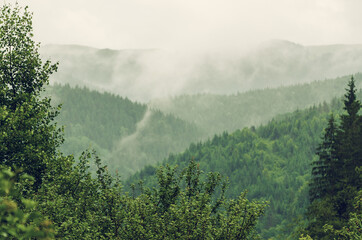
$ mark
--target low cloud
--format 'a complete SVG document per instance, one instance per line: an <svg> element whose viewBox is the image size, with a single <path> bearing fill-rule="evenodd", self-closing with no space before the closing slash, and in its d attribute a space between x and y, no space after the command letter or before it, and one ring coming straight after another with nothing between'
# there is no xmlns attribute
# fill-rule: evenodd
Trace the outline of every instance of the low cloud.
<svg viewBox="0 0 362 240"><path fill-rule="evenodd" d="M269 87L275 87L308 82L361 72L362 60L362 45L305 46L286 41L274 40L262 44L247 51L198 53L194 52L182 52L158 50L126 50L118 51L106 49L97 49L78 46L69 46L57 45L42 47L41 52L44 57L60 62L59 71L51 77L51 82L66 83L73 85L86 86L93 89L112 92L136 101L147 102L155 98L162 98L186 94L207 93L228 94Z"/></svg>
<svg viewBox="0 0 362 240"><path fill-rule="evenodd" d="M251 0L247 1L229 0L199 0L195 1L173 0L155 0L151 1L139 0L128 1L110 0L106 2L91 0L79 0L75 1L67 0L59 1L37 0L33 1L19 0L20 5L29 5L34 14L34 26L36 38L43 43L74 44L87 45L102 48L124 49L133 48L152 48L173 50L198 49L210 50L215 49L233 49L276 38L285 39L307 45L313 44L362 43L362 34L360 29L362 2L358 0L341 1L337 0L299 0L295 1L285 0ZM15 2L15 0L8 0L5 2Z"/></svg>

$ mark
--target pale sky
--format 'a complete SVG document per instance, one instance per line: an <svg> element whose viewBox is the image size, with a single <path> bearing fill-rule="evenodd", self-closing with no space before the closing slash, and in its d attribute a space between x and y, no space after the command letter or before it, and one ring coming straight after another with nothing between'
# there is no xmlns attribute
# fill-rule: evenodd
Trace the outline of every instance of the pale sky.
<svg viewBox="0 0 362 240"><path fill-rule="evenodd" d="M29 5L30 10L34 13L34 31L36 40L44 44L77 44L103 48L121 49L138 48L153 48L170 50L183 49L216 49L240 47L267 41L273 39L282 39L305 45L344 44L362 43L362 0L357 0L17 0L21 6ZM2 0L9 3L15 0Z"/></svg>

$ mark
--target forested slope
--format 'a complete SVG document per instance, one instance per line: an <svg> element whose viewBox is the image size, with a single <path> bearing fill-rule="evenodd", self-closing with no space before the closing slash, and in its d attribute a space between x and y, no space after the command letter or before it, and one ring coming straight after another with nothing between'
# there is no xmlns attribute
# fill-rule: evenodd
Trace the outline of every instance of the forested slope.
<svg viewBox="0 0 362 240"><path fill-rule="evenodd" d="M111 168L118 171L125 176L138 170L148 164L154 164L166 158L171 153L177 153L183 150L191 143L226 131L230 132L244 127L257 126L268 121L278 114L292 111L330 100L334 96L339 96L343 91L344 85L348 77L340 78L307 84L254 91L227 96L203 94L205 95L183 96L174 98L169 101L154 101L148 106L108 93L102 93L85 88L55 85L49 89L49 93L56 103L62 103L62 110L58 119L60 124L65 126L65 136L66 140L62 147L63 153L79 155L84 149L90 147L95 148ZM356 85L361 86L361 74L356 74Z"/></svg>
<svg viewBox="0 0 362 240"><path fill-rule="evenodd" d="M164 112L173 114L200 127L208 130L211 136L216 133L221 133L224 131L232 131L253 125L256 126L267 123L276 115L291 112L297 109L303 109L325 101L329 102L335 97L341 96L344 92L345 84L351 76L345 76L334 79L331 79L304 84L268 89L250 91L233 95L198 94L196 95L184 95L166 99L158 99L151 101L149 105L153 108L157 108ZM362 74L355 74L357 88L362 87Z"/></svg>
<svg viewBox="0 0 362 240"><path fill-rule="evenodd" d="M121 137L136 131L136 123L142 119L146 111L147 107L142 104L132 102L126 98L119 97L109 93L102 93L95 91L91 91L85 87L81 88L78 87L72 88L68 85L61 86L56 85L48 89L48 93L53 97L55 104L62 104L62 110L58 120L60 124L65 126L65 136L67 140L63 146L64 153L77 153L81 149L85 149L89 144L96 145L103 149L111 150L115 141L118 141Z"/></svg>
<svg viewBox="0 0 362 240"><path fill-rule="evenodd" d="M182 151L190 142L199 140L204 134L194 125L186 122L169 114L165 115L159 111L149 110L147 106L143 104L133 102L126 98L121 97L108 93L102 93L85 88L55 85L49 88L48 92L57 104L62 103L62 110L58 118L59 125L64 125L65 130L65 142L60 149L66 154L74 154L78 157L81 152L90 147L98 151L100 155L111 168L113 170L118 170L120 174L125 176L141 168L147 164L153 164L168 156L169 153Z"/></svg>
<svg viewBox="0 0 362 240"><path fill-rule="evenodd" d="M297 238L289 234L302 226L305 209L308 204L308 182L310 178L311 164L316 157L315 150L320 140L330 112L339 113L342 109L342 103L340 99L335 99L329 104L321 104L305 110L298 110L293 113L280 116L263 126L256 128L245 128L230 134L226 133L218 135L203 143L192 144L184 153L172 155L164 162L173 165L177 164L183 166L191 159L195 160L205 172L218 171L229 177L230 185L229 197L234 197L240 189L249 189L249 199L262 199L269 200L271 204L264 217L260 221L259 228L264 238L274 237L276 239ZM149 176L153 174L154 168L149 166L129 180L132 181L148 178L146 182L152 182ZM302 221L297 221L298 217Z"/></svg>

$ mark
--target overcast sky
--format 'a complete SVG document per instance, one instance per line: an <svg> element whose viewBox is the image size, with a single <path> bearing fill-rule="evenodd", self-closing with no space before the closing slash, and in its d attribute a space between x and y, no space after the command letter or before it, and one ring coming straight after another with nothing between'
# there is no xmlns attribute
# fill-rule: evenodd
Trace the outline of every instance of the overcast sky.
<svg viewBox="0 0 362 240"><path fill-rule="evenodd" d="M179 49L217 49L243 47L274 39L283 39L305 45L338 44L345 44L362 43L362 0L356 0L17 0L22 6L27 5L34 14L34 32L37 40L44 44L54 43L67 44L78 44L102 48L124 49L133 48L153 48L174 50ZM2 0L9 3L14 0Z"/></svg>

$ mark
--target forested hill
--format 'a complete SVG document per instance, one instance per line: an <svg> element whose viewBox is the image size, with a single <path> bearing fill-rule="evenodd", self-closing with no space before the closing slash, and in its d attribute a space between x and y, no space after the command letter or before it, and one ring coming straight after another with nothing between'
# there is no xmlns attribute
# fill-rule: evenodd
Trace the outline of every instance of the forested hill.
<svg viewBox="0 0 362 240"><path fill-rule="evenodd" d="M56 85L48 89L49 94L51 95L55 104L61 104L62 108L61 113L58 118L59 122L65 126L66 130L67 144L66 148L77 145L73 142L71 137L82 136L85 146L91 142L97 144L100 148L111 150L114 143L122 137L135 131L137 122L141 121L147 109L147 105L131 102L129 99L120 97L106 92L102 93L95 91L91 91L83 86L83 88L77 87L73 88L68 85ZM77 150L75 149L66 149L69 150ZM81 149L85 149L83 145Z"/></svg>
<svg viewBox="0 0 362 240"><path fill-rule="evenodd" d="M171 98L156 99L150 102L150 107L159 109L163 112L170 113L209 131L211 135L225 131L233 131L254 125L255 126L266 123L272 119L275 115L291 112L297 109L304 109L319 103L331 101L333 98L341 96L344 92L345 84L351 76L345 76L337 78L321 81L317 81L307 84L302 84L269 89L257 90L231 95L199 94L195 95L184 95ZM357 88L362 87L362 74L355 74Z"/></svg>
<svg viewBox="0 0 362 240"><path fill-rule="evenodd" d="M60 125L64 125L65 129L65 142L61 147L62 152L78 156L81 152L90 147L96 150L113 171L117 169L122 176L126 176L140 169L147 164L155 164L160 159L164 159L170 152L179 152L186 148L190 142L199 140L204 134L195 126L169 114L166 115L156 110L149 110L147 106L143 104L133 102L126 98L121 97L108 93L102 93L85 88L55 85L49 88L47 94L51 94L54 104L62 104L62 109L57 119Z"/></svg>
<svg viewBox="0 0 362 240"><path fill-rule="evenodd" d="M329 100L334 96L341 96L348 77L334 79L293 86L260 90L228 96L210 95L181 96L167 101L159 101L153 102L148 106L106 92L102 93L82 87L75 87L55 85L48 90L55 103L62 103L62 109L58 120L61 125L65 125L65 136L66 140L62 147L64 153L78 155L85 149L89 147L95 148L111 169L117 170L124 176L133 173L148 164L154 164L168 157L169 153L177 153L182 151L191 143L221 133L226 130L230 132L235 130L266 123L278 114L289 112L300 109ZM356 86L361 86L361 74L356 74Z"/></svg>
<svg viewBox="0 0 362 240"><path fill-rule="evenodd" d="M293 231L297 232L299 227L303 225L304 211L308 204L308 182L310 178L311 166L312 161L316 159L315 150L322 137L323 130L326 126L328 117L331 112L337 113L342 111L342 102L339 98L334 100L329 104L321 104L305 110L298 110L292 113L280 116L263 126L256 128L245 128L230 134L224 133L213 138L203 143L192 143L184 153L170 156L164 163L175 165L185 166L191 159L195 160L205 172L218 171L229 178L230 184L229 197L234 197L243 189L249 189L249 199L264 199L270 201L270 206L265 215L258 224L264 240L269 238L280 239L297 239L297 235L290 235ZM151 183L156 168L149 166L131 178L129 182L134 182L138 179L148 179L144 182ZM361 91L358 97L361 98Z"/></svg>

